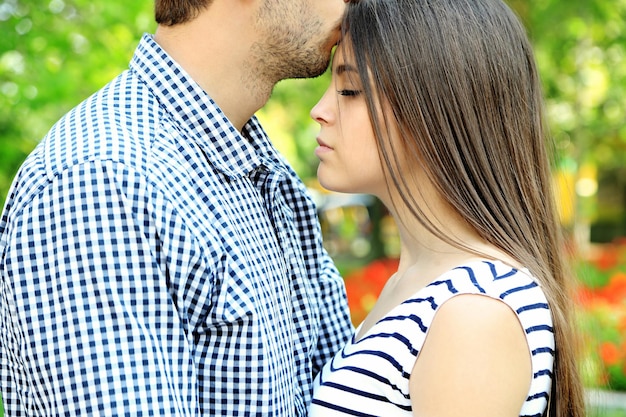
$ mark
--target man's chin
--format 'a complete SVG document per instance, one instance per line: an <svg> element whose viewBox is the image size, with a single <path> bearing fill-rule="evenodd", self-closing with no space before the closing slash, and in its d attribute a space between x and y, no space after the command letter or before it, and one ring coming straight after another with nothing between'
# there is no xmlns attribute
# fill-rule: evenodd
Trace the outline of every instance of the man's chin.
<svg viewBox="0 0 626 417"><path fill-rule="evenodd" d="M315 78L320 76L326 72L329 66L330 62L330 56L325 60L320 60L314 65L309 65L305 67L301 67L299 71L293 71L287 78L294 79L298 79Z"/></svg>

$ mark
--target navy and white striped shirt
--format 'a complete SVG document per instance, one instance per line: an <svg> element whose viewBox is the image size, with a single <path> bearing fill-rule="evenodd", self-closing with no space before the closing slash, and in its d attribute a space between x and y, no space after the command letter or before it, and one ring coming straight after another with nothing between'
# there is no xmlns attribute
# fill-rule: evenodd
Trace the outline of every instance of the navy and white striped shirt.
<svg viewBox="0 0 626 417"><path fill-rule="evenodd" d="M45 415L186 416L305 416L313 378L352 334L343 282L323 248L314 205L301 181L273 148L254 117L239 134L213 102L148 35L143 36L129 69L60 120L25 162L14 183L0 221L0 385L7 416Z"/></svg>
<svg viewBox="0 0 626 417"><path fill-rule="evenodd" d="M354 416L369 417L394 416L412 416L411 399L409 393L409 378L433 320L440 306L454 296L462 294L481 294L503 301L515 312L525 332L531 358L533 377L528 394L519 415L539 417L543 415L551 388L555 346L551 314L543 291L527 270L518 270L499 262L487 262L479 261L470 263L449 271L393 309L380 320L358 341L353 338L320 373L315 382L310 417Z"/></svg>

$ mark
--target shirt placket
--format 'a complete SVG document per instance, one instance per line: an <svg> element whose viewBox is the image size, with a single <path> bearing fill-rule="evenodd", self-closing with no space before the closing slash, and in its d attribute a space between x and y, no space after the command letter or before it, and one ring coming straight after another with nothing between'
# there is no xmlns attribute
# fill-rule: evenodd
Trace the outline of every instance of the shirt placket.
<svg viewBox="0 0 626 417"><path fill-rule="evenodd" d="M282 173L278 171L272 171L262 164L251 173L251 179L259 191L263 199L263 203L271 222L276 239L288 265L292 267L293 257L293 214L291 210L287 205L281 191L280 183L283 179Z"/></svg>
<svg viewBox="0 0 626 417"><path fill-rule="evenodd" d="M294 218L293 212L286 202L281 187L281 181L285 180L283 174L279 171L270 170L265 166L259 166L250 176L252 181L258 189L263 200L264 207L270 219L276 240L283 255L287 276L283 286L288 292L286 296L291 300L293 289L293 281L299 273L301 266L299 266L297 254ZM287 373L281 378L285 394L292 393L286 400L286 412L293 413L293 410L298 410L295 415L303 415L301 387L297 386L296 380L297 370L291 367L284 369ZM294 339L293 318L284 321L284 325L291 329L285 329L284 335L289 338L290 342L297 344L290 349L290 355L296 355L300 348ZM293 357L287 361L295 363L299 362ZM294 398L293 393L293 388L297 390Z"/></svg>

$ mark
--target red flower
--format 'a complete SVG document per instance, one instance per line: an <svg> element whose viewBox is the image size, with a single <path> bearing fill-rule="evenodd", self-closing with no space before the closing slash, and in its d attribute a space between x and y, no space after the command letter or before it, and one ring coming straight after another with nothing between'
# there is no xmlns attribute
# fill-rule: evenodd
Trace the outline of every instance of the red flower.
<svg viewBox="0 0 626 417"><path fill-rule="evenodd" d="M353 323L356 324L363 320L367 313L361 306L361 301L365 296L367 292L365 287L361 284L361 280L352 278L345 281L348 301L349 306Z"/></svg>
<svg viewBox="0 0 626 417"><path fill-rule="evenodd" d="M374 261L362 268L355 270L345 277L346 287L351 315L353 323L357 325L362 321L373 307L382 289L390 276L397 271L398 263L398 259L381 259Z"/></svg>
<svg viewBox="0 0 626 417"><path fill-rule="evenodd" d="M604 249L597 258L592 261L596 266L596 267L602 271L605 271L613 268L618 265L619 259L619 251L615 247L611 246Z"/></svg>
<svg viewBox="0 0 626 417"><path fill-rule="evenodd" d="M620 334L625 335L626 333L626 309L621 316L620 318L619 316L617 327ZM623 351L626 357L626 337L624 337Z"/></svg>
<svg viewBox="0 0 626 417"><path fill-rule="evenodd" d="M620 304L626 302L626 273L621 272L617 272L611 276L607 285L598 291L598 295L610 303L615 304Z"/></svg>
<svg viewBox="0 0 626 417"><path fill-rule="evenodd" d="M575 295L575 300L577 304L583 307L591 307L596 299L596 295L595 292L588 288L583 286L577 288Z"/></svg>
<svg viewBox="0 0 626 417"><path fill-rule="evenodd" d="M618 364L620 360L620 352L617 346L610 342L604 342L600 344L600 357L606 366L610 366Z"/></svg>

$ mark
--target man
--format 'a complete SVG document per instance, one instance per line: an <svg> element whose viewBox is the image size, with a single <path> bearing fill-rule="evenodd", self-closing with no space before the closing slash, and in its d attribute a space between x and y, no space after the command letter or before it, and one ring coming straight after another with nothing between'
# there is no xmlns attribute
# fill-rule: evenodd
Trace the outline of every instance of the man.
<svg viewBox="0 0 626 417"><path fill-rule="evenodd" d="M143 36L128 70L62 118L25 162L14 183L0 222L0 380L6 415L227 416L304 416L312 378L352 333L343 283L322 245L314 206L302 183L273 148L253 115L267 100L275 83L287 77L314 77L326 70L345 4L343 0L156 0L157 34Z"/></svg>

